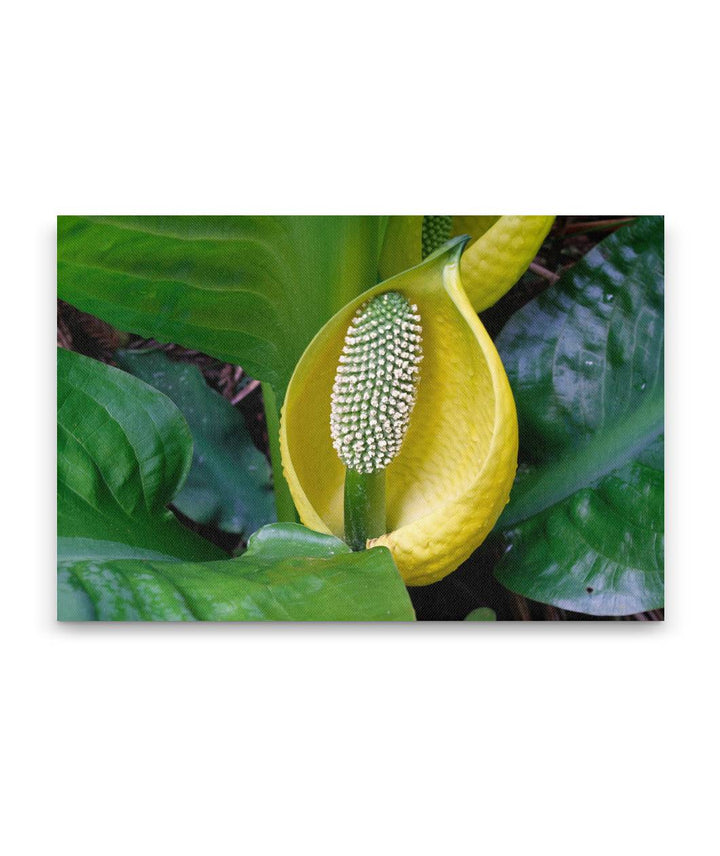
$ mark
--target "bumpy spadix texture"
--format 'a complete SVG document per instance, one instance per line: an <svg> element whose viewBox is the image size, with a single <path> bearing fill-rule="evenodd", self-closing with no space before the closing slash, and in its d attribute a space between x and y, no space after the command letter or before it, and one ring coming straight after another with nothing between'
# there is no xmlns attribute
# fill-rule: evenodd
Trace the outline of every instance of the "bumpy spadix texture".
<svg viewBox="0 0 720 856"><path fill-rule="evenodd" d="M422 257L425 258L433 252L450 238L452 232L453 216L424 216L422 226Z"/></svg>
<svg viewBox="0 0 720 856"><path fill-rule="evenodd" d="M346 467L360 473L370 473L387 466L400 451L414 405L421 358L421 327L417 307L398 292L386 292L363 304L355 315L347 333L332 392L330 424L334 449Z"/></svg>

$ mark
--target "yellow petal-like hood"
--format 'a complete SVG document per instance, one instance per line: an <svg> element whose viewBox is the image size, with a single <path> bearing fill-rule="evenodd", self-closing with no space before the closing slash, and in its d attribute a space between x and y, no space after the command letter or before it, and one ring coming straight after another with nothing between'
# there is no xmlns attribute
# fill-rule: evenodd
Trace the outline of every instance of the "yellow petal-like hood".
<svg viewBox="0 0 720 856"><path fill-rule="evenodd" d="M553 216L504 216L499 218L472 243L462 257L461 270L463 282L469 301L478 313L496 303L518 280L533 260L549 231L554 220Z"/></svg>
<svg viewBox="0 0 720 856"><path fill-rule="evenodd" d="M412 586L437 581L458 567L486 537L507 501L517 465L517 419L511 391L497 351L467 298L460 279L460 257L465 239L455 240L417 266L365 292L335 315L310 343L291 378L282 412L280 438L284 472L302 522L310 528L343 537L343 496L345 471L332 446L330 434L330 395L347 328L358 307L368 298L392 289L399 291L416 304L422 319L424 356L416 402L402 450L387 469L387 534L368 543L388 546L405 581Z"/></svg>
<svg viewBox="0 0 720 856"><path fill-rule="evenodd" d="M515 284L534 258L548 233L554 220L554 216L453 216L452 221L452 235L469 234L471 241L462 257L461 270L463 285L469 300L476 312L482 311L495 303ZM422 216L394 216L389 220L380 263L381 275L386 278L419 263L422 257Z"/></svg>

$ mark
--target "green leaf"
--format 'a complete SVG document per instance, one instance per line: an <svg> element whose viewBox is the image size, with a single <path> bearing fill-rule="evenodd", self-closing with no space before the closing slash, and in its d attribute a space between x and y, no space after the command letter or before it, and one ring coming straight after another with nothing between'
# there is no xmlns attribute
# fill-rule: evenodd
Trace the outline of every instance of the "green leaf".
<svg viewBox="0 0 720 856"><path fill-rule="evenodd" d="M201 563L126 560L71 562L63 563L58 570L58 611L60 620L209 620L213 621L306 620L326 621L415 620L410 599L387 548L381 547L354 553L336 537L315 533L296 523L268 525L251 536L247 550L241 558Z"/></svg>
<svg viewBox="0 0 720 856"><path fill-rule="evenodd" d="M58 293L61 298L123 330L197 349L242 367L252 376L273 385L281 402L292 370L312 337L339 308L377 282L378 261L387 217L214 217L87 217L65 216L58 218Z"/></svg>
<svg viewBox="0 0 720 856"><path fill-rule="evenodd" d="M663 424L664 402L663 375L663 218L645 217L609 236L551 287L512 317L496 341L517 402L520 429L521 465L511 498L496 528L504 532L510 547L496 568L496 576L505 586L530 598L575 611L598 615L630 614L662 606L664 502Z"/></svg>
<svg viewBox="0 0 720 856"><path fill-rule="evenodd" d="M469 613L464 620L467 621L496 621L497 619L495 611L488 607L478 607Z"/></svg>
<svg viewBox="0 0 720 856"><path fill-rule="evenodd" d="M269 464L265 456L254 446L241 413L217 392L209 387L196 365L172 361L161 351L140 352L120 351L115 355L119 366L162 392L175 403L187 421L193 438L193 456L191 468L182 488L173 501L174 506L190 519L205 524L211 524L227 532L249 535L261 526L274 521L275 515Z"/></svg>
<svg viewBox="0 0 720 856"><path fill-rule="evenodd" d="M380 547L354 554L341 540L313 532L293 523L266 526L250 538L247 552L240 559L227 559L224 553L183 527L167 509L191 467L192 441L188 425L175 405L159 391L120 370L68 351L58 350L58 617L63 620L412 620L414 616L409 597L387 548Z"/></svg>
<svg viewBox="0 0 720 856"><path fill-rule="evenodd" d="M152 559L213 559L226 554L181 525L167 508L189 471L192 455L192 439L185 420L172 402L158 391L120 370L63 349L58 349L57 431L58 435L58 553L60 558L94 559L136 557Z"/></svg>

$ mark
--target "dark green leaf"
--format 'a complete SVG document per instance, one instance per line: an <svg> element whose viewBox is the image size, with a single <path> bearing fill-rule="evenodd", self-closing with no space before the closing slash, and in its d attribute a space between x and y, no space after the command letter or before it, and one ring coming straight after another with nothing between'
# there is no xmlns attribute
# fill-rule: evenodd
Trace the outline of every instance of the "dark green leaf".
<svg viewBox="0 0 720 856"><path fill-rule="evenodd" d="M254 446L241 413L207 384L196 366L171 360L161 351L141 352L121 351L116 354L116 360L121 367L162 392L176 404L188 423L193 437L193 456L192 465L182 488L173 501L174 506L190 519L205 524L211 524L227 532L247 535L275 519L275 513L269 464L264 455Z"/></svg>
<svg viewBox="0 0 720 856"><path fill-rule="evenodd" d="M297 524L270 524L251 536L247 551L239 558L216 562L196 563L138 560L66 562L58 570L58 608L60 620L208 620L212 621L301 620L331 621L414 620L414 614L409 597L388 550L384 546L354 553L339 539L313 532Z"/></svg>
<svg viewBox="0 0 720 856"><path fill-rule="evenodd" d="M572 610L601 615L622 615L660 607L663 602L663 409L663 223L661 217L644 217L612 234L562 277L560 281L511 317L497 341L516 398L521 438L521 468L508 505L498 524L510 543L495 572L501 583L529 598Z"/></svg>
<svg viewBox="0 0 720 856"><path fill-rule="evenodd" d="M272 384L281 402L293 368L310 340L325 322L349 300L376 283L378 259L387 218L376 217L67 217L58 220L58 291L61 298L123 330L190 347L243 367L254 377Z"/></svg>
<svg viewBox="0 0 720 856"><path fill-rule="evenodd" d="M192 559L218 559L226 554L182 526L165 506L172 500L190 468L193 442L186 422L172 401L151 387L117 369L75 353L58 348L57 428L58 432L58 553L61 558L94 559L129 557Z"/></svg>

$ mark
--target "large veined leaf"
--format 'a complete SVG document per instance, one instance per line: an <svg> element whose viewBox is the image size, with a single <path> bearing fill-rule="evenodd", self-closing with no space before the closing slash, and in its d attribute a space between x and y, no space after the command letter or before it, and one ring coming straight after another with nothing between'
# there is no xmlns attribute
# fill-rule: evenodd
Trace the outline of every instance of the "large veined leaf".
<svg viewBox="0 0 720 856"><path fill-rule="evenodd" d="M58 348L57 430L58 434L58 556L62 559L87 559L137 557L152 559L211 559L223 557L224 553L180 524L166 507L176 494L191 465L192 440L188 426L175 405L157 390L120 370L75 353Z"/></svg>
<svg viewBox="0 0 720 856"><path fill-rule="evenodd" d="M347 620L414 620L410 599L387 548L379 547L356 553L336 537L318 534L297 524L270 524L253 535L242 557L215 562L195 563L137 560L66 562L58 570L58 613L61 620L209 620L213 621L300 620L332 621Z"/></svg>
<svg viewBox="0 0 720 856"><path fill-rule="evenodd" d="M623 615L660 607L663 602L664 471L663 458L664 393L663 388L663 223L661 217L644 217L616 232L596 247L553 286L514 315L496 340L516 399L520 429L520 471L508 505L496 527L506 534L509 547L496 569L497 578L509 588L532 599L595 615Z"/></svg>
<svg viewBox="0 0 720 856"><path fill-rule="evenodd" d="M281 402L292 370L312 337L337 310L377 281L378 261L387 217L214 217L87 217L63 216L58 218L58 293L61 298L121 329L193 348L244 367L253 377L272 384Z"/></svg>
<svg viewBox="0 0 720 856"><path fill-rule="evenodd" d="M188 517L197 522L214 525L225 531L247 536L263 525L275 521L275 512L269 463L266 458L254 445L241 413L217 392L208 386L197 366L171 360L161 351L137 352L121 351L116 354L116 362L124 369L162 392L176 404L187 421L193 437L193 462L182 488L173 501L173 505Z"/></svg>
<svg viewBox="0 0 720 856"><path fill-rule="evenodd" d="M228 559L225 554L181 525L166 508L180 488L191 466L192 436L181 413L168 397L130 374L61 348L58 354L58 617L63 620L412 620L414 615L408 594L387 548L381 547L355 554L339 539L315 533L293 523L266 526L250 538L247 552L239 559Z"/></svg>

